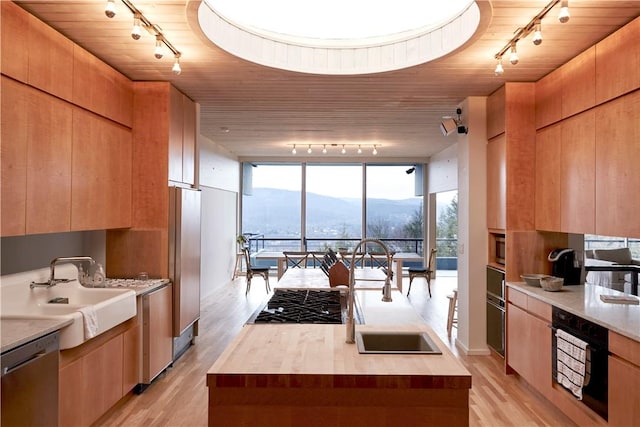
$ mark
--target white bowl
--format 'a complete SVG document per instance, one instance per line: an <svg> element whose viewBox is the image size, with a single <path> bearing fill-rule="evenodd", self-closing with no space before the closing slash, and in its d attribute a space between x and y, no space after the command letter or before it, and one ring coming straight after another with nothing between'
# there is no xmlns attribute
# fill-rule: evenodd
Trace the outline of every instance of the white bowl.
<svg viewBox="0 0 640 427"><path fill-rule="evenodd" d="M540 279L540 284L544 291L551 291L553 292L558 291L562 288L564 280L563 278L555 277L551 276L547 276Z"/></svg>
<svg viewBox="0 0 640 427"><path fill-rule="evenodd" d="M523 274L520 276L529 286L541 287L540 280L545 277L553 277L545 274Z"/></svg>

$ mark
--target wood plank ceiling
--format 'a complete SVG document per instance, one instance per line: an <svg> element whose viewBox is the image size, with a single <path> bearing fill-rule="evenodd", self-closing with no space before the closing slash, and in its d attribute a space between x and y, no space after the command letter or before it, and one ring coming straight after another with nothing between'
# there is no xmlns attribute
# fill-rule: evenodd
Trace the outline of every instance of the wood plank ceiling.
<svg viewBox="0 0 640 427"><path fill-rule="evenodd" d="M587 48L640 15L640 1L592 0L570 0L571 20L561 25L556 18L559 6L555 7L543 21L544 42L539 46L531 44L531 36L518 43L519 65L511 66L505 57L503 77L494 77L495 55L511 38L517 28L525 25L547 4L549 0L526 1L497 0L479 1L485 30L457 52L432 62L402 70L376 74L351 76L327 76L297 73L265 67L232 56L209 41L202 35L197 22L197 10L201 0L133 0L134 5L154 23L160 25L170 41L181 53L182 74L177 76L171 72L171 54L158 61L153 56L154 38L147 33L137 42L130 37L132 17L128 10L117 0L118 13L114 19L107 19L103 13L106 0L18 0L17 3L133 80L167 80L201 105L201 134L241 159L291 159L289 144L296 143L306 148L306 144L381 143L378 159L425 159L456 142L456 134L443 138L438 126L444 116L454 115L456 106L468 96L487 96L506 82L536 81ZM317 147L312 157L323 156ZM369 158L369 149L361 157Z"/></svg>

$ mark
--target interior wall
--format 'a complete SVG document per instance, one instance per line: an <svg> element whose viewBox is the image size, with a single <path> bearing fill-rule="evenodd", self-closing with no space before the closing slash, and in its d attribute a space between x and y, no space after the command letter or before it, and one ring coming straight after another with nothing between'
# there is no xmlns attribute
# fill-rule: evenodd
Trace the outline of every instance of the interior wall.
<svg viewBox="0 0 640 427"><path fill-rule="evenodd" d="M458 187L458 147L456 142L449 147L443 150L430 158L428 166L428 193L435 193L456 190ZM451 138L455 138L452 134Z"/></svg>
<svg viewBox="0 0 640 427"><path fill-rule="evenodd" d="M486 228L486 149L487 142L486 131L486 97L470 97L465 100L461 106L466 118L466 123L469 128L468 134L458 136L458 261L458 329L456 344L465 354L476 355L485 355L490 353L486 343L486 267L488 247Z"/></svg>
<svg viewBox="0 0 640 427"><path fill-rule="evenodd" d="M238 193L239 191L240 182L239 177L239 162L235 156L216 144L215 142L201 135L198 140L199 150L199 183L204 186L221 189Z"/></svg>

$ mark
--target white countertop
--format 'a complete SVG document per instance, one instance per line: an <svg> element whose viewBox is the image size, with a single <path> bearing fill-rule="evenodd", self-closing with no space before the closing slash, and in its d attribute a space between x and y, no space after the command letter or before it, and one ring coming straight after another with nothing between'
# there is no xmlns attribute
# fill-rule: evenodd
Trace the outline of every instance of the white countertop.
<svg viewBox="0 0 640 427"><path fill-rule="evenodd" d="M620 292L604 287L586 284L587 285L565 286L558 292L548 292L538 287L530 286L523 282L508 282L507 286L514 288L542 301L603 326L610 330L640 342L640 305L606 303L600 300L600 295L626 295Z"/></svg>
<svg viewBox="0 0 640 427"><path fill-rule="evenodd" d="M9 351L21 345L63 328L72 322L70 319L4 319L0 320L1 340L1 352Z"/></svg>

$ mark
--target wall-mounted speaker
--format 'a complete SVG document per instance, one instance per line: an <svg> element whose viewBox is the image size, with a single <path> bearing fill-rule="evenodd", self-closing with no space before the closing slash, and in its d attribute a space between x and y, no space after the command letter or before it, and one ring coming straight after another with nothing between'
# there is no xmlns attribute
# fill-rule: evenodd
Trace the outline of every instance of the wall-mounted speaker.
<svg viewBox="0 0 640 427"><path fill-rule="evenodd" d="M454 132L457 128L457 124L455 120L451 118L447 119L445 119L440 125L440 129L444 137Z"/></svg>

